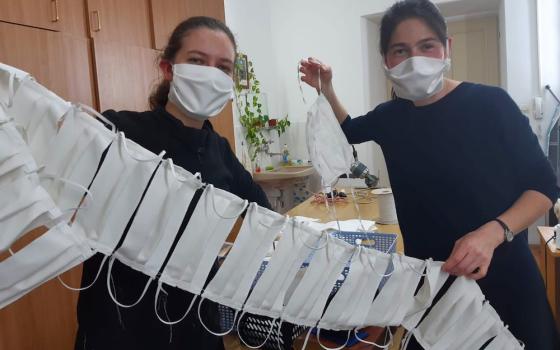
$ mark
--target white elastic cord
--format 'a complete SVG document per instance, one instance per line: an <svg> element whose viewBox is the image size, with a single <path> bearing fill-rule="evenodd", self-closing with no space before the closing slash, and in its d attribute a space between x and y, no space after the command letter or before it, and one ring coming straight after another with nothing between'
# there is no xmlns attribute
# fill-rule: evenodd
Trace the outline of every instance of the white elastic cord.
<svg viewBox="0 0 560 350"><path fill-rule="evenodd" d="M423 277L427 276L428 274L427 268L428 264L428 260L426 260L425 262L424 260L424 265L422 269L422 271L418 271L414 266L414 265L407 261L404 262L411 270L420 276ZM401 254L399 261L400 262L402 266L404 266L403 263L402 258L403 260L403 256ZM426 270L426 272L422 272L424 271L425 268Z"/></svg>
<svg viewBox="0 0 560 350"><path fill-rule="evenodd" d="M46 168L43 166L38 169L37 172L41 178L46 178L51 179L55 181L59 181L74 187L85 193L86 198L87 197L89 196L91 201L93 201L93 196L90 190L84 186L70 180L51 174L46 174L48 173L42 174L41 172ZM69 210L76 210L81 208L85 208L80 205L79 207L66 209ZM67 210L62 210L65 211Z"/></svg>
<svg viewBox="0 0 560 350"><path fill-rule="evenodd" d="M321 343L320 336L320 328L317 328L317 330L316 337L319 344L323 349L328 350L340 350L344 348L347 344L350 338L351 330L349 330L347 334L347 338L345 342L340 347L334 348L330 348L325 346Z"/></svg>
<svg viewBox="0 0 560 350"><path fill-rule="evenodd" d="M249 204L248 200L244 200L242 209L236 214L234 216L228 217L219 213L216 207L215 199L213 195L214 187L211 183L208 186L208 195L211 195L211 199L213 208L216 215L223 219L227 220L234 219L240 216Z"/></svg>
<svg viewBox="0 0 560 350"><path fill-rule="evenodd" d="M108 292L111 299L119 306L123 308L130 308L135 306L142 300L146 293L153 279L150 276L140 296L137 301L136 300L133 304L127 305L123 304L118 301L116 297L113 293L111 286L111 273L113 265L115 258L116 257L112 256L109 261L108 269L107 274L107 280L106 278Z"/></svg>
<svg viewBox="0 0 560 350"><path fill-rule="evenodd" d="M413 335L412 329L406 333L401 341L401 345L400 350L406 350Z"/></svg>
<svg viewBox="0 0 560 350"><path fill-rule="evenodd" d="M95 117L101 120L105 123L111 126L111 131L115 134L117 129L115 125L115 124L108 119L104 116L89 106L86 105L81 103L78 103L77 105L79 109L90 114Z"/></svg>
<svg viewBox="0 0 560 350"><path fill-rule="evenodd" d="M238 314L238 310L235 311L232 326L230 329L223 333L216 333L209 329L203 321L201 315L201 306L205 298L202 297L199 303L198 308L198 317L201 324L205 329L205 330L214 335L219 337L224 336L228 334L234 329L236 324L235 320L236 320Z"/></svg>
<svg viewBox="0 0 560 350"><path fill-rule="evenodd" d="M366 228L364 227L362 219L361 214L358 203L356 202L356 198L354 188L352 185L350 188L351 189L352 199L353 204L356 211L361 228L363 232L367 232Z"/></svg>
<svg viewBox="0 0 560 350"><path fill-rule="evenodd" d="M135 160L139 162L149 162L157 160L161 160L166 153L166 151L165 150L160 152L159 154L149 158L139 158L132 154L128 147L127 142L126 136L125 136L124 132L119 132L119 138L120 144L123 148L123 149L127 154L130 157Z"/></svg>
<svg viewBox="0 0 560 350"><path fill-rule="evenodd" d="M374 342L371 342L363 339L358 336L358 329L354 329L354 334L356 339L361 342L367 344L375 346L382 349L387 349L392 344L393 340L393 336L391 331L389 327L387 327L386 330L389 334L389 341L384 345L380 345Z"/></svg>
<svg viewBox="0 0 560 350"><path fill-rule="evenodd" d="M283 322L281 318L278 319L279 323L277 330L277 345L279 350L282 350L283 348L281 342L281 327Z"/></svg>
<svg viewBox="0 0 560 350"><path fill-rule="evenodd" d="M376 269L375 268L375 262L373 263L371 262L371 258L370 254L366 254L369 264L374 273L381 277L387 277L391 276L394 272L395 270L393 266L393 270L389 273L387 274L383 273L383 274L378 273Z"/></svg>
<svg viewBox="0 0 560 350"><path fill-rule="evenodd" d="M237 323L238 335L239 338L243 343L246 347L253 349L258 349L264 346L269 339L272 333L274 327L274 323L275 319L271 321L271 325L269 329L268 333L265 339L260 345L256 346L249 345L243 338L242 333L243 332L239 331L240 328L241 320L246 313L245 311L244 311L239 318Z"/></svg>
<svg viewBox="0 0 560 350"><path fill-rule="evenodd" d="M14 88L15 72L11 72L9 77L8 90L8 102L7 107L12 107L13 103L14 95L15 95Z"/></svg>
<svg viewBox="0 0 560 350"><path fill-rule="evenodd" d="M339 221L337 217L335 206L335 203L334 194L331 186L331 192L330 190L331 198L333 201L333 208L334 214L331 212L330 207L328 203L329 200L327 196L326 195L326 190L325 193L325 205L327 210L327 214L329 215L331 219L333 219L337 222L338 230L339 231L341 231L341 229Z"/></svg>
<svg viewBox="0 0 560 350"><path fill-rule="evenodd" d="M194 293L191 301L186 311L182 317L175 321L171 321L163 320L158 313L157 304L159 297L160 290L163 290L161 281L158 281L158 284L154 300L154 310L157 317L161 322L167 325L174 325L184 320L191 310L194 304L198 297L198 295ZM200 304L203 301L201 300Z"/></svg>
<svg viewBox="0 0 560 350"><path fill-rule="evenodd" d="M307 346L310 336L311 333L313 329L313 327L310 327L310 328L304 340L304 342L302 346L301 350L305 350Z"/></svg>
<svg viewBox="0 0 560 350"><path fill-rule="evenodd" d="M322 230L324 231L321 231L321 235L318 237L318 241L320 241L324 234L325 236L325 241L324 245L317 247L308 245L306 241L304 241L301 237L301 235L297 235L297 236L304 245L309 249L317 251L322 249L326 247L328 243L328 237L329 235L327 231L326 230ZM293 225L292 229L292 233L294 233L294 232ZM294 226L295 224L295 219L294 221Z"/></svg>
<svg viewBox="0 0 560 350"><path fill-rule="evenodd" d="M298 61L297 70L297 77L299 88L303 101L304 104L307 104L304 94L301 82L300 69L300 64Z"/></svg>
<svg viewBox="0 0 560 350"><path fill-rule="evenodd" d="M168 165L173 176L180 182L187 182L194 179L196 181L197 181L198 188L202 187L202 183L200 182L201 178L201 176L199 172L192 174L192 178L185 178L178 175L175 169L175 167L172 158L167 158L166 160L168 163Z"/></svg>
<svg viewBox="0 0 560 350"><path fill-rule="evenodd" d="M102 269L108 257L109 256L104 256L100 265L97 273L93 281L87 286L78 288L72 287L66 284L60 277L61 276L57 276L57 278L62 285L66 288L73 291L82 291L88 289L94 285L100 275Z"/></svg>

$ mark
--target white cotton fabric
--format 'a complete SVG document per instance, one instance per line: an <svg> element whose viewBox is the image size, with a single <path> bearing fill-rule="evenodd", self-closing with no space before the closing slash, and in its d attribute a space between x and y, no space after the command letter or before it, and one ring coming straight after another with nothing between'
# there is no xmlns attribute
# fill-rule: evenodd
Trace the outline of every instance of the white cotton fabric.
<svg viewBox="0 0 560 350"><path fill-rule="evenodd" d="M244 306L244 311L274 318L279 318L283 312L284 302L288 295L288 291L297 274L302 270L302 265L315 249L312 249L318 245L318 240L321 234L317 231L292 219L289 226L283 232L275 250L272 255L267 267L259 279Z"/></svg>
<svg viewBox="0 0 560 350"><path fill-rule="evenodd" d="M209 184L205 189L186 227L160 277L160 281L175 287L180 288L194 294L200 294L214 262L221 248L237 219L247 206L247 202L228 192L215 188Z"/></svg>
<svg viewBox="0 0 560 350"><path fill-rule="evenodd" d="M350 167L353 161L352 150L343 132L329 103L326 99L323 94L320 94L315 103L308 112L308 116L306 126L306 137L308 150L311 162L321 177L323 186L333 186L337 181L339 176L350 172Z"/></svg>
<svg viewBox="0 0 560 350"><path fill-rule="evenodd" d="M93 252L88 246L84 237L78 234L65 223L59 223L44 234L34 240L22 249L0 263L0 309L20 298L35 288L47 281L67 271L91 257Z"/></svg>
<svg viewBox="0 0 560 350"><path fill-rule="evenodd" d="M355 250L355 247L341 240L336 240L329 238L326 245L322 249L316 250L311 261L302 278L288 301L281 318L286 321L300 325L314 327L319 320L324 310L327 301L336 281Z"/></svg>
<svg viewBox="0 0 560 350"><path fill-rule="evenodd" d="M286 217L265 208L260 207L255 203L251 203L245 216L244 220L234 244L225 260L216 274L205 289L202 297L235 309L241 309L249 293L254 280L265 257L272 246L273 241L284 227L286 222Z"/></svg>
<svg viewBox="0 0 560 350"><path fill-rule="evenodd" d="M102 164L90 188L90 192L93 199L90 204L80 209L77 215L77 221L83 228L91 246L96 250L106 255L112 254L136 208L140 202L142 195L149 183L150 178L162 160L163 154L155 155L131 141L126 139L123 133L119 133L119 137L112 143Z"/></svg>
<svg viewBox="0 0 560 350"><path fill-rule="evenodd" d="M360 247L359 252L354 255L346 278L337 293L331 301L318 325L318 328L334 330L349 330L358 327L362 327L367 313L381 281L383 279L391 261L391 256L365 247Z"/></svg>
<svg viewBox="0 0 560 350"><path fill-rule="evenodd" d="M411 308L414 302L414 294L422 276L425 267L427 262L413 258L398 254L393 254L392 262L393 270L389 278L371 305L364 323L367 325L386 326L397 326L401 324L404 318Z"/></svg>

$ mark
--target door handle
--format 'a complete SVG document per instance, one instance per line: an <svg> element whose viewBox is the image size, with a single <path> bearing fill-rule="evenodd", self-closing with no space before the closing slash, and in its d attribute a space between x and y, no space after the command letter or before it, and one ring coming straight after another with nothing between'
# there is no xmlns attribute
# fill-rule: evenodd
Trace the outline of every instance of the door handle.
<svg viewBox="0 0 560 350"><path fill-rule="evenodd" d="M100 14L99 10L96 10L92 11L92 22L94 16L96 21L95 20L96 25L93 29L94 32L99 32L101 29L101 25Z"/></svg>
<svg viewBox="0 0 560 350"><path fill-rule="evenodd" d="M59 17L58 0L52 0L51 2L51 6L53 10L53 16L51 20L53 22L58 22L60 18Z"/></svg>

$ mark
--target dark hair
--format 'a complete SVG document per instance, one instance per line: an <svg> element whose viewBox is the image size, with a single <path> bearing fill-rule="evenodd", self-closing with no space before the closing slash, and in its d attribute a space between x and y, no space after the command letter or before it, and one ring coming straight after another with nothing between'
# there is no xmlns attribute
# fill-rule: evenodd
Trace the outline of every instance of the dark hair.
<svg viewBox="0 0 560 350"><path fill-rule="evenodd" d="M447 28L446 21L437 7L430 0L403 0L395 3L386 11L382 19L380 29L380 51L382 55L386 55L389 48L389 43L392 35L398 25L403 21L412 18L417 18L423 20L427 26L435 32L441 42L445 45L447 38Z"/></svg>
<svg viewBox="0 0 560 350"><path fill-rule="evenodd" d="M182 48L182 39L192 31L201 28L205 28L225 33L231 41L234 47L234 52L237 53L237 46L235 38L230 29L222 22L214 18L202 16L197 16L195 17L191 17L177 25L173 31L164 50L159 58L161 60L173 61L177 53ZM168 95L170 87L170 82L164 79L163 79L152 92L149 98L149 103L152 110L159 106L165 106L168 100Z"/></svg>

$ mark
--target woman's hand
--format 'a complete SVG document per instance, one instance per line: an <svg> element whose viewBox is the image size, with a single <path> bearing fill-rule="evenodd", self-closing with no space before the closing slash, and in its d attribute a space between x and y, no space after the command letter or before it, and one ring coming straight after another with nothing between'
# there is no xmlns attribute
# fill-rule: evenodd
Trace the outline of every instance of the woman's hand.
<svg viewBox="0 0 560 350"><path fill-rule="evenodd" d="M325 64L314 58L310 57L310 58L301 60L299 70L303 75L301 76L301 80L319 91L319 72L320 70L321 86L321 90L332 89L332 76L333 76L331 67Z"/></svg>
<svg viewBox="0 0 560 350"><path fill-rule="evenodd" d="M504 240L504 235L503 228L495 221L490 221L476 230L467 234L460 239L456 241L452 252L450 256L442 267L444 271L457 276L465 276L472 279L477 280L486 276L494 251Z"/></svg>

